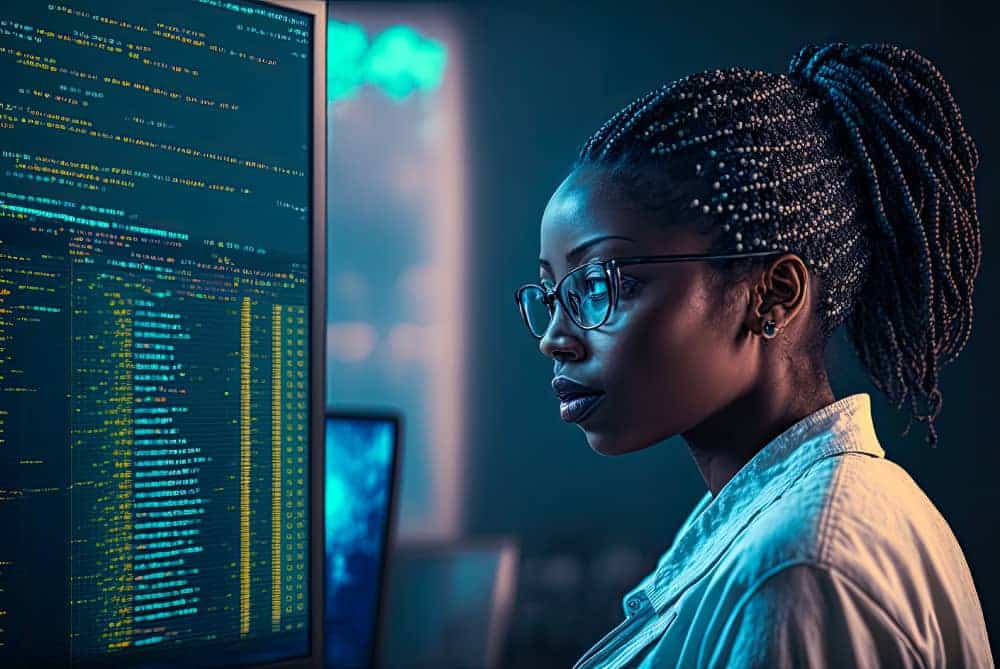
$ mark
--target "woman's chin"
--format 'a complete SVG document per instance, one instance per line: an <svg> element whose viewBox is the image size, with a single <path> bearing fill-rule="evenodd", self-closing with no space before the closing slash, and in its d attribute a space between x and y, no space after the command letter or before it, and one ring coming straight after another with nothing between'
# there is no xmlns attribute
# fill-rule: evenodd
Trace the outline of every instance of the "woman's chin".
<svg viewBox="0 0 1000 669"><path fill-rule="evenodd" d="M658 439L650 441L636 441L634 435L630 438L620 433L587 429L580 426L584 432L588 443L592 450L601 455L610 456L618 456L645 449L658 443L663 439Z"/></svg>
<svg viewBox="0 0 1000 669"><path fill-rule="evenodd" d="M607 433L588 430L581 427L586 435L586 438L591 449L601 455L610 456L621 455L635 449L628 449L626 443L623 439Z"/></svg>

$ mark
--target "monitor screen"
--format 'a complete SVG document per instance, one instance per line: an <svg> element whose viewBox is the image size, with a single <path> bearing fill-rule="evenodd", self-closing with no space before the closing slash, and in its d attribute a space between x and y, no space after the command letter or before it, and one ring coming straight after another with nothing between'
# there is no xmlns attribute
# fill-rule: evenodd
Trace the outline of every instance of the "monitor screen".
<svg viewBox="0 0 1000 669"><path fill-rule="evenodd" d="M326 598L324 610L325 666L331 669L354 669L371 667L374 663L380 605L394 504L394 484L399 460L400 422L398 416L335 412L328 414L326 427L325 490L325 558Z"/></svg>
<svg viewBox="0 0 1000 669"><path fill-rule="evenodd" d="M0 666L243 666L310 656L315 650L309 580L314 554L310 539L311 437L322 428L315 397L316 283L323 280L316 253L316 152L323 144L314 109L317 40L323 41L316 14L271 3L237 0L35 0L0 5L0 413L0 622Z"/></svg>

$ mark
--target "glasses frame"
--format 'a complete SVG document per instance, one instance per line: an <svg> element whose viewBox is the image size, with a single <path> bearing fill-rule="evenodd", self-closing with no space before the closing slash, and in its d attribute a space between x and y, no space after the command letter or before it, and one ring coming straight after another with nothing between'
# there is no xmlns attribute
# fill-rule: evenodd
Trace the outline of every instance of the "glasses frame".
<svg viewBox="0 0 1000 669"><path fill-rule="evenodd" d="M657 264L677 262L712 260L721 260L782 255L784 251L773 250L753 252L725 254L692 254L620 257L587 262L570 269L551 290L540 284L528 283L517 288L514 295L516 304L526 327L535 339L543 339L545 332L538 336L531 327L527 312L521 297L524 291L531 288L537 288L542 294L542 301L547 307L550 313L550 319L545 331L554 319L556 300L561 305L573 323L583 330L594 330L604 325L616 308L621 284L621 267L642 264ZM560 291L565 280L575 272L590 265L600 266L609 283L610 300L604 317L597 325L585 326L578 322L562 298Z"/></svg>

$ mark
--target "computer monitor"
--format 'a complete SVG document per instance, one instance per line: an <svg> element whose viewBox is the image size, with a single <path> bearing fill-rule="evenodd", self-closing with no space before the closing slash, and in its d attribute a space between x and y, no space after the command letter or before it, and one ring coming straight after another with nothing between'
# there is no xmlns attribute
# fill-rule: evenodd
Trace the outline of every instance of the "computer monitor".
<svg viewBox="0 0 1000 669"><path fill-rule="evenodd" d="M250 0L35 0L0 4L0 401L0 666L313 666L321 656L321 518L314 511L321 502L324 370L325 4L319 0L258 2Z"/></svg>
<svg viewBox="0 0 1000 669"><path fill-rule="evenodd" d="M395 504L401 457L402 419L399 413L387 411L332 410L328 412L326 425L325 500L325 593L324 632L326 649L324 666L328 669L367 669L374 666L378 659L380 617L382 608L387 560L395 523Z"/></svg>

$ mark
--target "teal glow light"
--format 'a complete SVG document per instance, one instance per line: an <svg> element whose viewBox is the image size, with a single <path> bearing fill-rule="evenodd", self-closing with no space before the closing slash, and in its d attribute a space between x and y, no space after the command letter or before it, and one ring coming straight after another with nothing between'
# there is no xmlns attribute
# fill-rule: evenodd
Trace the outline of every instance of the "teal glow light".
<svg viewBox="0 0 1000 669"><path fill-rule="evenodd" d="M431 90L440 84L443 74L447 51L443 45L423 37L409 27L397 26L388 29L382 33L372 45L368 55L368 77L371 82L381 87L383 91L391 97L398 100L406 97L415 90Z"/></svg>
<svg viewBox="0 0 1000 669"><path fill-rule="evenodd" d="M447 58L447 50L444 45L421 35L412 28L402 25L390 27L377 36L370 46L364 28L358 25L330 20L328 28L328 100L335 101L353 97L364 83L368 83L377 87L394 100L403 100L415 91L429 91L439 86L442 80Z"/></svg>
<svg viewBox="0 0 1000 669"><path fill-rule="evenodd" d="M364 30L360 25L329 21L328 29L327 69L328 73L327 92L330 101L352 97L361 86L364 78L363 59L368 47L368 39Z"/></svg>

